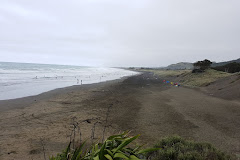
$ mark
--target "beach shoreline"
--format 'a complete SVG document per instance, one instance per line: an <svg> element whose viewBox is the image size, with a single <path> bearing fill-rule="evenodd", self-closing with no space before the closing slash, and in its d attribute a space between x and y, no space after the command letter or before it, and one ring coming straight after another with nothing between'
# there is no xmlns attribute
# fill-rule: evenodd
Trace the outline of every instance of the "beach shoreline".
<svg viewBox="0 0 240 160"><path fill-rule="evenodd" d="M33 64L15 63L8 63L0 62L0 72L1 76L0 87L0 100L8 100L38 95L45 92L53 90L59 88L63 88L75 85L90 84L103 82L123 78L121 77L130 76L138 73L124 69L105 67L90 67L72 66L50 65Z"/></svg>
<svg viewBox="0 0 240 160"><path fill-rule="evenodd" d="M122 82L124 80L130 77L131 76L125 76L123 77L118 79L95 83L78 85L74 85L66 87L53 89L54 90L47 91L37 95L35 95L19 98L14 99L0 100L0 112L9 111L7 110L16 109L21 109L25 107L33 104L39 101L47 100L53 97L58 95L65 94L75 91L80 90L85 91L83 90L88 90L94 88L106 85L110 85L110 84Z"/></svg>
<svg viewBox="0 0 240 160"><path fill-rule="evenodd" d="M14 100L9 100L4 102L0 101L0 106L7 104L13 106L11 109L0 112L0 124L1 128L0 137L0 158L4 160L17 159L43 159L43 153L41 140L44 141L47 156L55 155L63 150L69 142L73 121L78 122L82 135L81 139L87 139L90 144L91 140L92 128L96 124L95 129L94 140L101 139L103 128L107 125L106 133L105 138L109 135L118 133L123 131L130 130L132 135L141 134L138 143L152 146L160 139L166 136L173 135L179 135L190 140L209 142L218 148L233 155L239 154L240 136L236 133L240 133L239 120L240 106L238 102L218 98L210 96L196 90L183 87L174 87L163 83L161 78L149 72L145 72L138 75L112 81L88 85L67 87L62 89L58 89L35 96ZM110 109L109 119L107 124L105 122L107 110ZM20 107L15 105L22 104Z"/></svg>

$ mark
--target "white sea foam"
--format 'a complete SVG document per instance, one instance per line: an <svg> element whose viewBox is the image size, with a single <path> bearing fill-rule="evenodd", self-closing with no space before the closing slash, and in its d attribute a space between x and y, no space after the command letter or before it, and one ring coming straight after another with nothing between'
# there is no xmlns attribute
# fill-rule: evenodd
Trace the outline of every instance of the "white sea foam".
<svg viewBox="0 0 240 160"><path fill-rule="evenodd" d="M58 88L61 88L74 85L81 85L81 79L83 84L89 84L112 80L122 78L120 77L134 75L138 73L126 70L114 68L107 68L85 67L74 66L54 65L28 64L22 63L12 63L0 62L0 100L14 99L23 97L35 95Z"/></svg>

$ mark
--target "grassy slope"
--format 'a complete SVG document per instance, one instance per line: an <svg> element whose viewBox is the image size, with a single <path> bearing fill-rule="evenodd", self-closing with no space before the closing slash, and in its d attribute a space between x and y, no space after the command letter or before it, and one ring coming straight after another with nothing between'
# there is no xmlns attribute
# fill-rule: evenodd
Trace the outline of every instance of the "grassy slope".
<svg viewBox="0 0 240 160"><path fill-rule="evenodd" d="M175 77L177 82L186 86L193 87L199 87L206 86L211 83L221 78L227 77L231 75L233 75L232 74L224 72L218 71L212 69L208 69L210 70L207 70L203 73L191 73L191 70L146 70L144 71L149 71L161 77Z"/></svg>
<svg viewBox="0 0 240 160"><path fill-rule="evenodd" d="M215 81L221 78L227 77L231 75L230 73L223 72L210 69L208 70L207 70L203 73L188 73L184 75L181 76L180 81L181 82L185 85L188 86L199 87L206 86Z"/></svg>
<svg viewBox="0 0 240 160"><path fill-rule="evenodd" d="M150 69L148 70L144 69L139 71L145 71L152 72L157 75L161 77L166 77L177 76L182 74L186 74L191 72L191 70L169 70L155 69Z"/></svg>

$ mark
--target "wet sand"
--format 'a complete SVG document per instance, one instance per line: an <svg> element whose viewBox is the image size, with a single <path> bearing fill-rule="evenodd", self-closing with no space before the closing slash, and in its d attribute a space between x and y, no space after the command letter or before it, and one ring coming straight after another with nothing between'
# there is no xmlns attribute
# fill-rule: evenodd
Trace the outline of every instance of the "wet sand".
<svg viewBox="0 0 240 160"><path fill-rule="evenodd" d="M82 136L81 139L88 139L89 144L91 140L92 127L95 125L95 140L102 138L103 127L107 125L106 135L105 136L123 131L130 130L132 135L141 134L139 143L147 143L147 145L153 145L160 139L166 136L176 134L192 140L210 142L218 148L233 154L240 154L240 102L235 100L226 100L210 96L197 90L181 87L177 88L162 83L162 79L154 76L150 73L144 73L144 74L131 77L125 79L90 85L74 86L56 90L41 94L41 95L6 101L0 101L0 159L6 160L15 159L44 159L43 155L42 142L44 143L45 150L47 157L54 155L64 149L69 142L73 121L78 122ZM107 124L105 122L106 114L109 108L109 118ZM80 138L78 130L76 131L76 137Z"/></svg>

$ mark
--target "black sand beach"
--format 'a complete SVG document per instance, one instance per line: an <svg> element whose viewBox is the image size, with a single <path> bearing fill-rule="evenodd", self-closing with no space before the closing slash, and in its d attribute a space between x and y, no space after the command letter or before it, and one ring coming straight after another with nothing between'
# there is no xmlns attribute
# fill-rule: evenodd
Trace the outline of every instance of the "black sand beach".
<svg viewBox="0 0 240 160"><path fill-rule="evenodd" d="M118 133L121 131L132 130L131 134L142 134L139 143L146 144L150 146L154 144L160 139L169 135L178 135L192 140L210 142L218 148L233 154L239 154L240 142L240 102L236 100L228 100L210 96L197 90L181 87L174 87L162 83L162 79L147 72L143 74L119 80L111 81L104 83L69 87L48 92L40 95L13 100L4 101L0 101L0 124L1 128L0 135L0 159L6 160L15 159L43 159L42 141L44 142L47 156L55 155L63 150L68 144L71 131L71 125L73 120L78 122L82 133L82 139L90 139L92 127L96 124L95 136L96 140L101 139L103 130L105 125L106 111L110 109L106 135Z"/></svg>

